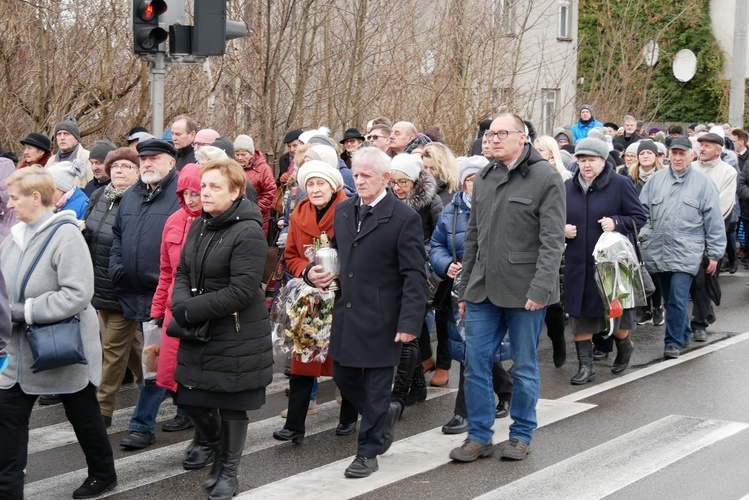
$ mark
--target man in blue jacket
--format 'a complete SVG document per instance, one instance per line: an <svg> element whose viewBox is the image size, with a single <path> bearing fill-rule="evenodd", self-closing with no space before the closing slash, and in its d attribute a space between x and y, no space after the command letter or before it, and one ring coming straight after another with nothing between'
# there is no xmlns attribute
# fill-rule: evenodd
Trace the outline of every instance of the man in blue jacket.
<svg viewBox="0 0 749 500"><path fill-rule="evenodd" d="M580 117L577 123L571 127L573 138L575 145L580 140L587 137L589 132L594 128L599 127L603 127L602 123L593 117L592 108L589 104L583 104L580 109Z"/></svg>
<svg viewBox="0 0 749 500"><path fill-rule="evenodd" d="M152 299L158 283L160 262L159 255L164 224L169 216L180 208L176 192L178 178L175 168L176 149L169 143L156 139L138 142L137 149L140 160L140 178L122 197L119 210L113 226L113 242L110 255L109 274L118 292L124 317L141 323L149 321ZM142 449L155 442L155 420L160 405L165 395L165 390L156 386L143 384L139 398L129 425L129 434L122 439L120 446L132 449ZM187 421L186 415L182 420Z"/></svg>

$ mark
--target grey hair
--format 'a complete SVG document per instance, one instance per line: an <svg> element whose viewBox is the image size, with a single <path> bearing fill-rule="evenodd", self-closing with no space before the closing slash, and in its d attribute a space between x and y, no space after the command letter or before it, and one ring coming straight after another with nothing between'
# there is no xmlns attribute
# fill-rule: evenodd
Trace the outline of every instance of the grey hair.
<svg viewBox="0 0 749 500"><path fill-rule="evenodd" d="M352 169L357 165L364 165L372 169L381 176L391 171L391 160L389 156L378 148L370 146L358 149L353 155L351 161Z"/></svg>

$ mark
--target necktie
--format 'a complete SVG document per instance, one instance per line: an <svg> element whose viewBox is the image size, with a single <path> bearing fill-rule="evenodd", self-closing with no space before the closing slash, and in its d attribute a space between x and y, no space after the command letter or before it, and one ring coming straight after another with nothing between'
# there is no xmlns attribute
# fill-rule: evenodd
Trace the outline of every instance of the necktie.
<svg viewBox="0 0 749 500"><path fill-rule="evenodd" d="M371 209L372 207L368 205L360 205L358 209L357 222L357 232L360 232L363 221L367 214Z"/></svg>

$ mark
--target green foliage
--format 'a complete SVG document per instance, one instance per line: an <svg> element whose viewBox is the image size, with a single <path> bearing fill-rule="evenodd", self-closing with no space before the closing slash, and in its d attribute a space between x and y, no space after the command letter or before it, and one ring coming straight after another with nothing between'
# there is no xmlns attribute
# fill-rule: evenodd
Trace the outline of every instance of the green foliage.
<svg viewBox="0 0 749 500"><path fill-rule="evenodd" d="M579 93L582 100L596 105L597 115L614 117L629 113L646 120L693 122L712 121L725 116L726 112L721 102L724 92L724 84L720 79L723 57L710 25L709 0L685 0L677 3L672 0L580 0L579 13L579 56L578 75L586 80ZM671 65L676 54L680 49L691 49L697 57L697 72L691 81L684 83L674 78ZM643 46L654 39L660 47L659 60L653 68L647 66L641 53Z"/></svg>

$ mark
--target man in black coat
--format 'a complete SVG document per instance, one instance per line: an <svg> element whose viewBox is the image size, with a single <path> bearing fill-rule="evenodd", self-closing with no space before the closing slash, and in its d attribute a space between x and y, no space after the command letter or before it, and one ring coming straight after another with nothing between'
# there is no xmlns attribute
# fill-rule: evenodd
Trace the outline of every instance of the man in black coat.
<svg viewBox="0 0 749 500"><path fill-rule="evenodd" d="M425 259L420 216L386 189L390 178L390 160L385 153L375 147L364 147L351 157L357 195L337 205L333 227L340 265L340 291L336 294L329 352L334 361L333 376L344 398L351 402L362 416L356 460L345 470L346 477L367 477L378 469L377 456L384 444L383 432L387 421L394 367L399 363L402 345L420 335L425 305ZM327 288L335 276L318 266L307 269L306 279L321 289ZM393 422L387 422L391 430Z"/></svg>
<svg viewBox="0 0 749 500"><path fill-rule="evenodd" d="M151 303L158 283L160 262L159 257L163 229L167 218L180 208L176 192L178 177L175 168L176 149L169 143L156 139L138 142L137 149L140 160L140 179L126 191L121 200L118 213L112 228L113 238L109 264L109 275L117 291L125 318L142 323L150 319ZM142 449L155 442L155 418L166 391L154 385L142 385L139 399L129 425L129 434L122 439L120 446L131 449ZM181 421L189 421L185 415Z"/></svg>

